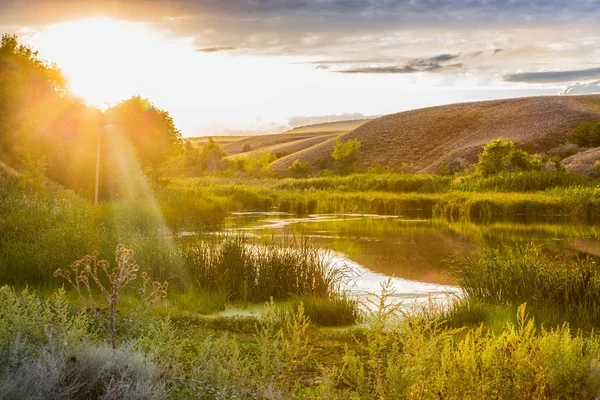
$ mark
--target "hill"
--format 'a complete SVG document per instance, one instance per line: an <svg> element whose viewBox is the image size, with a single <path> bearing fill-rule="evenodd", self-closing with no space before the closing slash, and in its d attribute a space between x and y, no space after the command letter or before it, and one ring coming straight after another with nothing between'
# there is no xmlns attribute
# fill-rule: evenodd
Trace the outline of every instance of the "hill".
<svg viewBox="0 0 600 400"><path fill-rule="evenodd" d="M514 141L518 146L532 153L544 153L565 143L567 139L567 133L584 121L600 121L600 95L582 96L546 96L457 104L413 110L385 116L368 121L357 128L340 136L341 140L356 139L362 142L356 165L362 170L382 165L399 171L416 172L438 172L442 170L457 170L477 160L477 155L485 143L499 137ZM285 174L295 158L309 163L314 171L333 168L330 156L335 142L331 139L320 144L282 158L273 163L272 169Z"/></svg>
<svg viewBox="0 0 600 400"><path fill-rule="evenodd" d="M249 136L224 144L224 149L229 156L233 156L242 153L251 152L270 152L274 154L291 154L304 149L311 147L324 141L353 130L368 120L360 120L344 121L303 126L295 128L279 134L273 134Z"/></svg>
<svg viewBox="0 0 600 400"><path fill-rule="evenodd" d="M352 120L332 122L309 125L297 127L283 133L286 134L309 133L321 132L322 133L331 133L329 134L338 133L343 133L348 132L356 128L361 125L370 120L371 119L360 119L358 120Z"/></svg>
<svg viewBox="0 0 600 400"><path fill-rule="evenodd" d="M315 135L316 136L300 139L295 138L292 140L286 141L282 143L278 143L273 145L268 145L260 147L260 144L268 143L269 142L257 143L263 139L256 140L252 142L259 147L254 150L250 150L242 154L245 156L255 153L263 153L267 152L273 154L278 158L286 156L311 147L336 137L340 135L340 133L335 133L331 134ZM239 146L235 145L236 146L228 146L230 149L235 147L235 150L239 150ZM230 158L239 155L239 153L234 153L227 158ZM248 143L252 141L246 141L243 143ZM278 135L277 139L281 139Z"/></svg>

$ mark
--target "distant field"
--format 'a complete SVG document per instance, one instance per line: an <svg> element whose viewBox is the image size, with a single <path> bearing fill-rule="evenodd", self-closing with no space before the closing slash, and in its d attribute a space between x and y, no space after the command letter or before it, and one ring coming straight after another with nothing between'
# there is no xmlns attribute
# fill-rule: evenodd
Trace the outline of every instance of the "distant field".
<svg viewBox="0 0 600 400"><path fill-rule="evenodd" d="M267 152L275 155L279 157L292 154L311 147L338 136L340 135L335 133L333 134L326 134L307 138L298 140L294 140L283 143L262 147L245 153L243 154L262 153ZM228 157L234 157L234 155Z"/></svg>
<svg viewBox="0 0 600 400"><path fill-rule="evenodd" d="M249 136L204 136L202 137L186 138L186 140L192 143L199 145L203 145L207 143L209 137L212 137L215 142L223 146L224 145L238 141L243 140Z"/></svg>
<svg viewBox="0 0 600 400"><path fill-rule="evenodd" d="M279 134L254 135L242 136L213 136L213 139L224 148L228 156L234 156L241 153L258 152L269 152L280 156L297 152L311 147L350 131L365 123L368 119L343 121L310 125L295 128ZM190 138L186 139L194 144L203 145L208 141L209 135L204 137Z"/></svg>
<svg viewBox="0 0 600 400"><path fill-rule="evenodd" d="M284 132L284 134L311 133L344 133L355 129L369 120L370 119L362 119L358 120L351 120L317 124L297 127L288 131Z"/></svg>
<svg viewBox="0 0 600 400"><path fill-rule="evenodd" d="M600 121L600 95L583 96L549 96L458 104L428 108L392 114L368 121L352 131L341 136L345 140L353 138L362 142L357 162L358 168L363 169L379 166L389 167L399 171L420 172L439 172L441 168L456 170L476 161L483 145L493 139L500 137L513 141L526 150L533 153L544 153L563 144L567 141L567 133L584 121ZM310 163L313 171L333 167L330 155L333 149L333 140L329 140L289 156L280 159L273 163L272 170L285 174L295 158Z"/></svg>

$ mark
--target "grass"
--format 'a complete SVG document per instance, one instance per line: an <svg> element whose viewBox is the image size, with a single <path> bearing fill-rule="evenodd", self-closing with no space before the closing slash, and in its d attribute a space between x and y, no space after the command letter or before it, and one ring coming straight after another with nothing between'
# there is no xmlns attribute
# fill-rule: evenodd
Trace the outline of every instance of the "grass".
<svg viewBox="0 0 600 400"><path fill-rule="evenodd" d="M523 221L538 221L551 217L558 217L568 221L582 221L593 223L600 218L600 193L597 189L599 181L564 172L522 172L501 174L487 178L465 175L455 177L407 174L360 174L342 177L273 180L246 180L226 178L208 178L178 179L173 181L173 187L188 191L190 195L212 193L217 197L224 197L231 200L232 209L269 211L273 209L303 215L315 213L364 213L398 215L420 218L441 218L482 222L500 220Z"/></svg>
<svg viewBox="0 0 600 400"><path fill-rule="evenodd" d="M260 317L238 322L244 327L226 327L230 332L198 329L197 323L175 323L149 315L143 324L144 328L114 351L88 325L85 313L72 308L63 292L46 301L30 293L17 293L5 287L0 289L0 317L7 323L0 325L0 387L17 398L30 396L33 391L53 395L64 392L67 399L100 396L108 399L144 394L141 398L305 398L309 399L442 398L592 398L600 394L600 338L594 334L574 333L567 324L552 330L538 329L524 305L510 318L516 322L504 323L495 334L483 327L452 329L434 315L425 313L406 314L404 319L395 318L395 309L382 297L380 307L367 313L364 327L341 330L314 327L302 306L294 313L279 313L272 302L266 304ZM78 377L76 390L69 391L73 376Z"/></svg>
<svg viewBox="0 0 600 400"><path fill-rule="evenodd" d="M325 298L321 298L313 296L304 296L295 301L292 309L297 310L301 303L304 308L304 313L312 323L323 326L345 326L352 325L360 321L361 315L359 304L357 299L347 294L341 294Z"/></svg>
<svg viewBox="0 0 600 400"><path fill-rule="evenodd" d="M209 241L193 239L182 242L182 261L191 281L198 287L211 290L225 290L229 299L234 301L249 302L264 301L269 299L284 300L296 295L311 295L323 298L327 298L336 294L340 282L344 277L342 271L329 265L321 252L307 241L290 239L262 241L252 240L243 236L232 236Z"/></svg>
<svg viewBox="0 0 600 400"><path fill-rule="evenodd" d="M502 247L497 249L486 247L480 248L479 255L466 255L458 257L453 261L452 274L467 299L475 302L475 309L480 307L477 302L486 304L515 307L526 302L540 319L554 324L558 321L569 321L579 326L596 326L600 321L600 279L597 275L597 265L592 259L575 259L544 253L539 248L529 245L522 246ZM473 302L461 306L473 306Z"/></svg>

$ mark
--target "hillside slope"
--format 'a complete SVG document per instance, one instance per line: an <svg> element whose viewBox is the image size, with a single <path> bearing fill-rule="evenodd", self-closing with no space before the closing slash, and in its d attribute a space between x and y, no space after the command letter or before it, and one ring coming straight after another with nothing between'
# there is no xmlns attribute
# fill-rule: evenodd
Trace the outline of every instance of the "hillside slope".
<svg viewBox="0 0 600 400"><path fill-rule="evenodd" d="M368 118L366 119L352 120L332 122L309 125L297 127L282 133L285 134L310 133L320 132L321 133L341 133L348 132L358 127L371 119Z"/></svg>
<svg viewBox="0 0 600 400"><path fill-rule="evenodd" d="M283 156L292 154L319 144L323 142L339 136L340 134L333 133L335 134L325 134L298 140L286 141L286 142L268 146L258 147L257 149L248 151L243 153L242 156L247 156L254 154L270 153L279 158L283 157ZM236 157L241 154L236 153L227 157L228 158Z"/></svg>
<svg viewBox="0 0 600 400"><path fill-rule="evenodd" d="M356 165L361 169L380 166L411 172L437 172L443 169L457 170L477 160L477 155L485 143L499 137L514 141L520 147L533 153L544 153L566 142L568 132L584 121L600 121L600 95L582 96L548 96L456 104L415 110L384 116L367 122L352 131L340 136L343 141L353 138L362 142ZM334 145L332 139L276 161L272 166L273 170L284 173L296 158L310 163L313 171L333 167L330 155Z"/></svg>

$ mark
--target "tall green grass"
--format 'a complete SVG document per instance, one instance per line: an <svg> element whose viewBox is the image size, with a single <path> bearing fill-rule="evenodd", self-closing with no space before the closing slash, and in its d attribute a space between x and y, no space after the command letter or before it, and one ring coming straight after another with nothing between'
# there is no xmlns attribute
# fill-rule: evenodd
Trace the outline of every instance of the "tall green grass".
<svg viewBox="0 0 600 400"><path fill-rule="evenodd" d="M452 275L468 299L494 305L509 305L516 306L527 302L531 307L548 315L549 319L561 320L594 325L600 323L600 277L597 263L590 259L573 259L562 256L550 255L531 245L523 246L505 246L497 249L485 247L481 248L478 255L470 254L459 256L452 263Z"/></svg>
<svg viewBox="0 0 600 400"><path fill-rule="evenodd" d="M239 235L211 240L199 240L194 238L181 242L182 261L191 282L200 288L214 290L224 289L231 300L242 301L262 301L270 299L283 300L299 295L311 295L322 299L337 294L340 282L344 277L344 271L332 267L320 251L305 240L286 239L252 240L244 236Z"/></svg>

